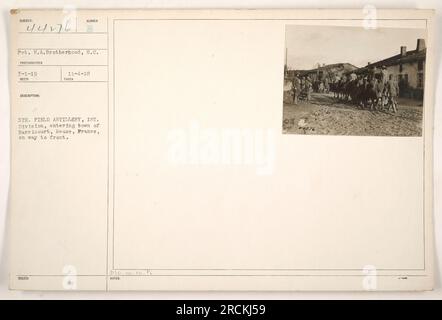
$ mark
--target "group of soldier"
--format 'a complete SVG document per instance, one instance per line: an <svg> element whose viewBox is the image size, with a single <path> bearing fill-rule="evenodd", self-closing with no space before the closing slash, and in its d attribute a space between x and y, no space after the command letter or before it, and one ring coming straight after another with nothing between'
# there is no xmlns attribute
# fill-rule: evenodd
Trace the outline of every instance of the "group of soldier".
<svg viewBox="0 0 442 320"><path fill-rule="evenodd" d="M298 104L298 100L301 99L305 99L306 101L310 101L311 97L311 93L313 92L313 83L309 76L301 77L300 79L299 74L300 73L297 73L292 80L292 85L291 89L293 98L293 102L294 104Z"/></svg>
<svg viewBox="0 0 442 320"><path fill-rule="evenodd" d="M301 78L297 72L291 82L291 91L294 104L298 104L299 99L304 99L309 102L313 91L324 93L332 92L334 97L340 101L354 103L358 108L382 111L383 110L397 112L397 98L399 95L399 86L393 75L387 73L386 67L383 66L379 69L371 68L364 74L359 74L353 73L346 75L344 74L340 77L336 77L332 79L325 78L321 80L313 81L308 75Z"/></svg>

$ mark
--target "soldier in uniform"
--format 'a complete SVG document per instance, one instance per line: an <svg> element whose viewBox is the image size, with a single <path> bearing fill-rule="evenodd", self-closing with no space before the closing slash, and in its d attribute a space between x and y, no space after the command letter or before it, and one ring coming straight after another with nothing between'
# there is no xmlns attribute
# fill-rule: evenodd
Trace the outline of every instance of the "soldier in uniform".
<svg viewBox="0 0 442 320"><path fill-rule="evenodd" d="M377 93L377 80L375 76L370 76L369 74L368 78L367 91L367 101L369 101L369 104L370 110L374 110L375 109L378 96Z"/></svg>
<svg viewBox="0 0 442 320"><path fill-rule="evenodd" d="M381 110L383 109L384 103L384 91L385 87L384 82L380 79L375 79L375 89L377 98L376 105L376 109Z"/></svg>
<svg viewBox="0 0 442 320"><path fill-rule="evenodd" d="M311 99L311 93L313 89L312 84L312 83L309 77L307 75L305 82L306 99L308 101L312 100Z"/></svg>
<svg viewBox="0 0 442 320"><path fill-rule="evenodd" d="M364 80L362 76L363 75L358 75L356 80L355 93L355 102L359 108L363 108L364 107L363 102L364 104L363 96L365 88Z"/></svg>
<svg viewBox="0 0 442 320"><path fill-rule="evenodd" d="M296 106L298 103L298 99L301 92L301 83L299 77L298 79L299 74L297 73L296 73L292 81L292 86L293 102Z"/></svg>
<svg viewBox="0 0 442 320"><path fill-rule="evenodd" d="M397 111L397 98L399 95L399 88L398 84L394 79L393 75L390 75L389 78L388 82L386 84L386 92L388 99L388 110L389 112L391 108L395 114Z"/></svg>
<svg viewBox="0 0 442 320"><path fill-rule="evenodd" d="M385 88L389 78L388 79L387 69L385 65L384 64L381 68L380 76L380 80L382 83L384 88ZM382 92L381 101L382 109L387 101L386 92Z"/></svg>
<svg viewBox="0 0 442 320"><path fill-rule="evenodd" d="M329 83L329 79L326 77L324 80L324 89L325 93L329 93L330 87Z"/></svg>
<svg viewBox="0 0 442 320"><path fill-rule="evenodd" d="M385 84L387 83L389 79L388 76L387 69L385 65L383 65L381 69L380 75L381 81Z"/></svg>

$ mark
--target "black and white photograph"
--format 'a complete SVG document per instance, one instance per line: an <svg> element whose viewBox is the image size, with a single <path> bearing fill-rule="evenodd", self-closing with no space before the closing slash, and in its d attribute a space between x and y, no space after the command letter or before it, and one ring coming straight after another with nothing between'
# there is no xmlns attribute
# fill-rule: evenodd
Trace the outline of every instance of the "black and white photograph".
<svg viewBox="0 0 442 320"><path fill-rule="evenodd" d="M425 82L426 38L425 29L393 28L366 29L362 27L339 27L287 25L284 73L283 117L282 123L283 133L290 134L374 136L422 136L423 103Z"/></svg>

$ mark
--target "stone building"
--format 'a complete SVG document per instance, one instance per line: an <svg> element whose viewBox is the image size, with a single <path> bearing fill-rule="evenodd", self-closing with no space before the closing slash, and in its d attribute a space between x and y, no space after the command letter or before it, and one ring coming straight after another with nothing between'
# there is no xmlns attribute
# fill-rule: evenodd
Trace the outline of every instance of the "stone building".
<svg viewBox="0 0 442 320"><path fill-rule="evenodd" d="M392 74L399 84L400 90L400 95L403 97L418 99L422 99L423 97L425 78L425 68L426 52L425 39L418 39L416 47L414 50L407 51L406 46L401 46L398 54L388 58L367 65L366 67L359 69L357 73L368 71L369 68L374 68L375 72L384 66L386 67L387 73L388 75Z"/></svg>
<svg viewBox="0 0 442 320"><path fill-rule="evenodd" d="M301 77L308 76L314 83L325 80L332 81L339 79L344 75L348 76L353 73L358 74L369 74L369 69L373 69L374 73L378 74L384 65L387 71L387 76L392 75L398 81L400 92L400 96L408 98L419 99L423 98L425 75L426 48L424 39L417 39L416 49L407 51L406 46L401 46L399 53L393 56L373 63L368 63L366 67L358 68L351 64L347 63L338 63L326 65L320 65L316 68L308 70L289 70L285 64L284 73L286 82L291 80L297 72Z"/></svg>
<svg viewBox="0 0 442 320"><path fill-rule="evenodd" d="M307 76L314 81L320 81L326 79L332 82L336 77L340 78L344 74L352 71L357 69L357 67L349 63L336 63L327 65L323 64L322 66L320 65L316 68L308 70L288 70L286 73L286 78L293 78L294 74L298 72L301 77Z"/></svg>

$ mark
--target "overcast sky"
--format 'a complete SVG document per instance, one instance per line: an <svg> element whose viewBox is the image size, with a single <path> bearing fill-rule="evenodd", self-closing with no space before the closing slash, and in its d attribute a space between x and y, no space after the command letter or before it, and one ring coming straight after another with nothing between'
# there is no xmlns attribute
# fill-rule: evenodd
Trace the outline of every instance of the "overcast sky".
<svg viewBox="0 0 442 320"><path fill-rule="evenodd" d="M317 63L321 63L330 64L334 63L347 62L359 67L365 66L368 62L372 63L377 61L400 53L400 46L407 45L407 51L416 49L417 38L426 38L424 29L387 28L371 30L366 30L360 27L337 27L295 26L286 26L287 63L290 69L311 69L317 66Z"/></svg>

